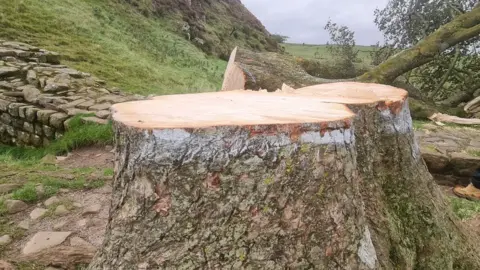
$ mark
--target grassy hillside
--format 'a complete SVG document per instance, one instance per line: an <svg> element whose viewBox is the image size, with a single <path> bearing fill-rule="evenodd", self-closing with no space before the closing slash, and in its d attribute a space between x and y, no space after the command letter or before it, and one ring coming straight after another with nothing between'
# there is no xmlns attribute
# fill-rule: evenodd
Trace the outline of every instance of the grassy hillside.
<svg viewBox="0 0 480 270"><path fill-rule="evenodd" d="M226 59L229 55L233 47L238 46L259 51L276 51L278 48L278 43L273 39L260 21L242 4L240 0L205 0L201 1L181 0L124 0L148 16L154 16L167 18L172 27L173 31L182 33L182 35L189 36L192 41L200 48L209 54L216 55ZM182 28L188 23L188 31Z"/></svg>
<svg viewBox="0 0 480 270"><path fill-rule="evenodd" d="M171 32L171 21L155 16L146 16L141 12L122 0L17 0L13 1L1 0L0 9L0 38L8 40L22 41L66 55L62 62L106 80L113 86L117 86L126 91L144 94L152 93L161 94L209 91L219 89L226 62L207 55L179 34Z"/></svg>
<svg viewBox="0 0 480 270"><path fill-rule="evenodd" d="M330 56L326 45L298 44L290 43L286 43L281 45L285 48L285 51L295 56L301 57L306 59L319 60L324 60L329 61L333 58ZM358 58L363 62L369 64L371 61L370 52L373 51L373 48L369 46L356 46L356 49L359 50Z"/></svg>

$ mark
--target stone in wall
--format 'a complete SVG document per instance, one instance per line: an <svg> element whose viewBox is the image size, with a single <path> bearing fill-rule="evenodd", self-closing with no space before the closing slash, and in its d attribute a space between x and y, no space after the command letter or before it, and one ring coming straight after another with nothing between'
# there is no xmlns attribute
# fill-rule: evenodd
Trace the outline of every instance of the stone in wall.
<svg viewBox="0 0 480 270"><path fill-rule="evenodd" d="M78 114L93 114L84 120L100 124L108 123L110 116L110 108L113 104L146 98L138 95L127 95L116 89L107 89L104 81L87 73L76 70L60 64L61 56L57 53L42 49L25 43L17 42L0 41L0 143L9 144L41 146L61 137L68 128L68 120Z"/></svg>

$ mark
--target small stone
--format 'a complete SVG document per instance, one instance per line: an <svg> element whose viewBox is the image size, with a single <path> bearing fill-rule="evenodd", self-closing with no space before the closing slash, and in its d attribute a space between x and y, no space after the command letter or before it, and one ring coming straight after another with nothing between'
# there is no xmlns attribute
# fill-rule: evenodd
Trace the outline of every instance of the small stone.
<svg viewBox="0 0 480 270"><path fill-rule="evenodd" d="M9 124L12 122L12 118L10 114L6 113L2 113L0 116L0 121L3 122L3 123L8 125Z"/></svg>
<svg viewBox="0 0 480 270"><path fill-rule="evenodd" d="M36 193L38 197L43 197L45 193L45 190L43 185L41 184L35 186Z"/></svg>
<svg viewBox="0 0 480 270"><path fill-rule="evenodd" d="M31 140L32 140L32 144L36 147L38 147L42 146L42 138L37 135L32 135Z"/></svg>
<svg viewBox="0 0 480 270"><path fill-rule="evenodd" d="M62 244L71 233L72 232L49 232L43 231L45 232L39 232L34 235L26 244L22 252L25 255L36 253L45 249L51 248Z"/></svg>
<svg viewBox="0 0 480 270"><path fill-rule="evenodd" d="M53 227L54 230L57 231L61 230L67 223L66 221L62 221L60 222L55 224Z"/></svg>
<svg viewBox="0 0 480 270"><path fill-rule="evenodd" d="M53 155L49 154L45 156L41 159L41 163L45 164L49 164L52 165L56 164L56 157Z"/></svg>
<svg viewBox="0 0 480 270"><path fill-rule="evenodd" d="M44 125L42 129L44 135L49 138L52 139L55 137L55 131L52 127L45 125Z"/></svg>
<svg viewBox="0 0 480 270"><path fill-rule="evenodd" d="M104 88L100 88L95 90L98 92L104 94L110 94L110 90L109 92L108 90Z"/></svg>
<svg viewBox="0 0 480 270"><path fill-rule="evenodd" d="M61 201L57 198L59 197L53 196L51 197L44 202L44 204L47 208L48 207L52 205L60 202Z"/></svg>
<svg viewBox="0 0 480 270"><path fill-rule="evenodd" d="M6 62L11 62L9 63L16 62L16 58L11 56L7 56L2 59Z"/></svg>
<svg viewBox="0 0 480 270"><path fill-rule="evenodd" d="M59 205L55 210L55 215L61 216L66 215L70 212L69 211L64 205Z"/></svg>
<svg viewBox="0 0 480 270"><path fill-rule="evenodd" d="M110 115L110 111L106 110L100 110L102 111L97 111L96 113L96 117L103 119L107 119Z"/></svg>
<svg viewBox="0 0 480 270"><path fill-rule="evenodd" d="M0 57L11 56L15 56L16 54L15 55L15 50L10 49L0 48Z"/></svg>
<svg viewBox="0 0 480 270"><path fill-rule="evenodd" d="M56 160L59 161L64 161L69 157L65 156L56 156Z"/></svg>
<svg viewBox="0 0 480 270"><path fill-rule="evenodd" d="M0 89L13 90L13 85L10 83L6 81L0 81Z"/></svg>
<svg viewBox="0 0 480 270"><path fill-rule="evenodd" d="M63 73L65 73L74 78L83 78L83 76L82 72L69 68L65 68L58 70L58 72Z"/></svg>
<svg viewBox="0 0 480 270"><path fill-rule="evenodd" d="M82 214L83 215L96 214L96 213L100 212L101 208L101 204L92 204L85 208Z"/></svg>
<svg viewBox="0 0 480 270"><path fill-rule="evenodd" d="M30 213L30 217L32 220L36 220L45 215L45 213L49 210L42 208L36 208Z"/></svg>
<svg viewBox="0 0 480 270"><path fill-rule="evenodd" d="M87 114L92 113L87 110L85 110L74 108L69 108L64 110L69 116L74 116L80 114ZM66 125L65 128L67 128Z"/></svg>
<svg viewBox="0 0 480 270"><path fill-rule="evenodd" d="M6 208L8 213L10 214L14 214L25 210L29 207L28 206L25 202L18 200L6 200L5 203Z"/></svg>
<svg viewBox="0 0 480 270"><path fill-rule="evenodd" d="M69 116L67 114L63 113L55 113L50 116L50 120L49 121L50 125L58 129L62 129L64 128L64 124L63 124L66 119L68 119Z"/></svg>
<svg viewBox="0 0 480 270"><path fill-rule="evenodd" d="M46 80L46 85L43 90L45 92L57 92L65 90L67 90L71 87L69 85L70 81L69 76L68 74L60 74L56 76L54 77L56 78L51 78Z"/></svg>
<svg viewBox="0 0 480 270"><path fill-rule="evenodd" d="M78 105L83 103L87 101L87 100L79 98L76 99L70 102L60 106L60 109L64 110L67 109L76 107Z"/></svg>
<svg viewBox="0 0 480 270"><path fill-rule="evenodd" d="M27 73L26 79L28 83L36 87L38 85L38 81L36 72L33 70L29 70Z"/></svg>
<svg viewBox="0 0 480 270"><path fill-rule="evenodd" d="M3 194L8 193L12 191L21 187L23 185L17 184L0 184L0 194Z"/></svg>
<svg viewBox="0 0 480 270"><path fill-rule="evenodd" d="M36 119L37 113L40 109L33 107L27 107L25 110L25 119L30 122L34 122Z"/></svg>
<svg viewBox="0 0 480 270"><path fill-rule="evenodd" d="M30 221L26 219L26 220L21 221L17 226L20 228L27 230L30 228Z"/></svg>
<svg viewBox="0 0 480 270"><path fill-rule="evenodd" d="M8 112L10 115L15 117L19 117L19 108L26 105L27 104L19 103L11 103L8 107Z"/></svg>
<svg viewBox="0 0 480 270"><path fill-rule="evenodd" d="M0 237L0 246L4 246L9 244L9 242L10 244L12 240L10 236L8 235L4 235Z"/></svg>
<svg viewBox="0 0 480 270"><path fill-rule="evenodd" d="M11 102L8 102L10 101L0 99L0 111L7 112L8 110L8 108Z"/></svg>
<svg viewBox="0 0 480 270"><path fill-rule="evenodd" d="M38 101L38 98L41 93L41 91L34 86L30 85L25 86L21 87L24 98L27 102L34 103Z"/></svg>
<svg viewBox="0 0 480 270"><path fill-rule="evenodd" d="M32 106L30 105L26 105L28 106L23 106L19 108L19 117L25 119L26 117L26 109L28 108L32 108Z"/></svg>
<svg viewBox="0 0 480 270"><path fill-rule="evenodd" d="M105 95L107 96L103 96L97 99L97 102L100 103L106 102L113 103L120 103L124 102L128 100L129 99L122 96L114 95Z"/></svg>
<svg viewBox="0 0 480 270"><path fill-rule="evenodd" d="M46 55L46 62L52 64L60 64L60 58L61 58L60 54L53 52L47 52Z"/></svg>
<svg viewBox="0 0 480 270"><path fill-rule="evenodd" d="M96 124L105 125L109 122L107 120L98 118L96 117L82 117L81 120L85 123L91 123Z"/></svg>
<svg viewBox="0 0 480 270"><path fill-rule="evenodd" d="M0 78L3 78L11 76L16 76L19 72L20 70L18 68L12 67L2 66L4 67L0 67Z"/></svg>
<svg viewBox="0 0 480 270"><path fill-rule="evenodd" d="M73 206L76 208L81 208L83 205L80 203L76 202L72 204L74 205Z"/></svg>
<svg viewBox="0 0 480 270"><path fill-rule="evenodd" d="M70 246L84 247L88 248L92 248L93 246L92 244L83 239L79 237L72 237L70 240Z"/></svg>
<svg viewBox="0 0 480 270"><path fill-rule="evenodd" d="M88 100L90 101L87 101L77 105L76 107L80 109L90 109L88 108L92 106L95 105L95 102L92 100Z"/></svg>
<svg viewBox="0 0 480 270"><path fill-rule="evenodd" d="M97 111L108 110L112 105L109 103L103 103L101 104L97 104L92 106L88 108L91 111Z"/></svg>
<svg viewBox="0 0 480 270"><path fill-rule="evenodd" d="M41 122L48 125L49 123L49 119L52 114L57 113L57 111L53 110L39 110L37 113L37 119Z"/></svg>
<svg viewBox="0 0 480 270"><path fill-rule="evenodd" d="M78 226L76 227L82 228L87 226L88 220L86 219L80 219L82 220L78 220L76 224Z"/></svg>
<svg viewBox="0 0 480 270"><path fill-rule="evenodd" d="M34 125L32 123L28 122L24 122L23 127L24 130L30 133L34 133Z"/></svg>

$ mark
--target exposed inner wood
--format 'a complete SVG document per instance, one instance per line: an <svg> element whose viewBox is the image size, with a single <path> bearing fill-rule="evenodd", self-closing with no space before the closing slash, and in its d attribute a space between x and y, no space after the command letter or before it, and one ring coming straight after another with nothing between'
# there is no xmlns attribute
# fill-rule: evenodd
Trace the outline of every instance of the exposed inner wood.
<svg viewBox="0 0 480 270"><path fill-rule="evenodd" d="M207 93L159 96L149 100L122 103L112 106L112 117L116 121L132 127L151 129L156 128L197 128L217 126L231 126L285 124L314 123L337 121L353 118L354 114L344 104L323 103L317 97L285 94L274 94L239 90L241 91L212 92Z"/></svg>
<svg viewBox="0 0 480 270"><path fill-rule="evenodd" d="M314 96L323 102L328 102L348 104L364 104L373 103L381 101L391 102L402 101L407 97L408 92L402 89L386 85L369 83L351 82L338 82L336 83L329 83L310 86L286 91L282 89L282 93L288 93L307 96Z"/></svg>
<svg viewBox="0 0 480 270"><path fill-rule="evenodd" d="M224 76L224 80L222 86L221 91L227 91L244 89L246 82L245 76L243 72L239 66L235 64L235 60L237 49L236 47L232 52L230 56L229 60Z"/></svg>

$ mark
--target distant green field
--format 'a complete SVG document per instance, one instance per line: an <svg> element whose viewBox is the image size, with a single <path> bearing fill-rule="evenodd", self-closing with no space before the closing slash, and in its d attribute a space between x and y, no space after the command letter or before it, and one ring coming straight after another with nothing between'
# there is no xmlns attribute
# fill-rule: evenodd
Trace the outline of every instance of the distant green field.
<svg viewBox="0 0 480 270"><path fill-rule="evenodd" d="M289 43L285 43L281 45L283 46L287 52L295 56L301 57L306 59L327 60L333 60L329 53L326 45L298 44ZM374 49L370 46L355 46L359 51L358 57L362 60L363 63L370 64L371 58L369 53Z"/></svg>

